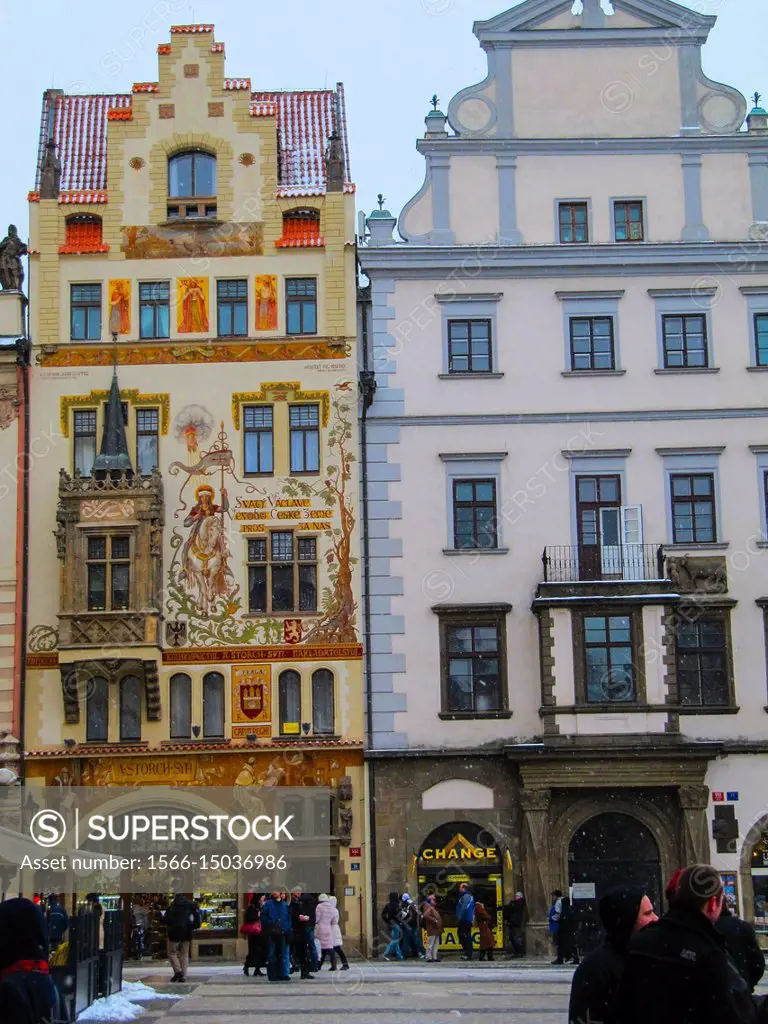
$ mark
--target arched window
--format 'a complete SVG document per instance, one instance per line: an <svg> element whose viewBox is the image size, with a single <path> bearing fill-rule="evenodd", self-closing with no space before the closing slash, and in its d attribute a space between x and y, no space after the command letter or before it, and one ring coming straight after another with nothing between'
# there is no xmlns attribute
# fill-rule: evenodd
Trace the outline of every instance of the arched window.
<svg viewBox="0 0 768 1024"><path fill-rule="evenodd" d="M109 695L107 678L97 677L86 680L86 740L90 742L106 742L108 738L109 716Z"/></svg>
<svg viewBox="0 0 768 1024"><path fill-rule="evenodd" d="M224 678L220 673L212 672L205 675L203 682L203 735L207 738L224 738Z"/></svg>
<svg viewBox="0 0 768 1024"><path fill-rule="evenodd" d="M313 209L299 209L286 212L283 216L283 226L282 237L276 243L277 248L290 247L298 248L307 247L322 247L324 242L320 234L320 212Z"/></svg>
<svg viewBox="0 0 768 1024"><path fill-rule="evenodd" d="M122 678L119 685L119 705L120 741L141 740L141 683L138 677L130 675Z"/></svg>
<svg viewBox="0 0 768 1024"><path fill-rule="evenodd" d="M169 219L182 218L215 218L217 214L216 198L216 156L202 151L185 151L168 159L168 194L169 198L168 213ZM183 200L194 200L187 203Z"/></svg>
<svg viewBox="0 0 768 1024"><path fill-rule="evenodd" d="M279 709L280 731L282 735L299 735L301 730L301 679L298 673L292 670L286 670L279 675Z"/></svg>
<svg viewBox="0 0 768 1024"><path fill-rule="evenodd" d="M333 735L335 731L334 675L329 669L318 669L312 675L312 700L313 734L328 734Z"/></svg>
<svg viewBox="0 0 768 1024"><path fill-rule="evenodd" d="M170 684L170 739L186 739L191 738L191 678L185 674L176 674L171 677Z"/></svg>
<svg viewBox="0 0 768 1024"><path fill-rule="evenodd" d="M65 242L59 251L65 253L104 252L108 250L108 246L104 245L102 233L102 220L100 216L78 214L67 218L65 224Z"/></svg>

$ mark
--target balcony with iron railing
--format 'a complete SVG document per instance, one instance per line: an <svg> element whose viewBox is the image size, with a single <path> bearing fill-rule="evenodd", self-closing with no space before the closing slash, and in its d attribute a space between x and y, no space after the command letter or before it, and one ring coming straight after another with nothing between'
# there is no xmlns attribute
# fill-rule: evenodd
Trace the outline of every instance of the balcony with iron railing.
<svg viewBox="0 0 768 1024"><path fill-rule="evenodd" d="M607 546L590 545L576 546L546 546L542 556L544 583L569 584L584 582L624 583L664 581L668 579L662 545L632 543Z"/></svg>

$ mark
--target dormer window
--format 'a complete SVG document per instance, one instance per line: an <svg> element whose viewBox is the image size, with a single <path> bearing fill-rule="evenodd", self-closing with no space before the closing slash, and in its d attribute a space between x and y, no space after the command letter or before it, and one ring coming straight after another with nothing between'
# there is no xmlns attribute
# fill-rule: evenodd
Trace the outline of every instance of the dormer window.
<svg viewBox="0 0 768 1024"><path fill-rule="evenodd" d="M65 243L60 247L59 252L65 254L107 252L109 247L103 243L101 217L90 215L75 215L67 218L65 225Z"/></svg>
<svg viewBox="0 0 768 1024"><path fill-rule="evenodd" d="M168 219L184 219L188 220L205 219L215 219L217 215L216 192L216 158L211 154L201 151L186 151L171 157L168 163Z"/></svg>
<svg viewBox="0 0 768 1024"><path fill-rule="evenodd" d="M283 216L283 227L282 236L276 243L277 248L314 248L324 246L324 241L320 233L320 212L313 209L299 209L286 212Z"/></svg>

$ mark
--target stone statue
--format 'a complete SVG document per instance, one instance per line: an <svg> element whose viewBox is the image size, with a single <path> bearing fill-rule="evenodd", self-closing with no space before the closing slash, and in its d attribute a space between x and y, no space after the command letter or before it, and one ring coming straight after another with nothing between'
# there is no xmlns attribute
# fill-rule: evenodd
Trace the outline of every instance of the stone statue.
<svg viewBox="0 0 768 1024"><path fill-rule="evenodd" d="M21 291L24 275L21 259L28 252L26 244L21 241L18 236L17 228L11 224L8 228L8 234L0 244L0 284L3 290L10 290Z"/></svg>
<svg viewBox="0 0 768 1024"><path fill-rule="evenodd" d="M57 199L59 194L61 175L61 162L56 153L56 144L51 140L46 143L46 149L41 167L40 194L40 199Z"/></svg>

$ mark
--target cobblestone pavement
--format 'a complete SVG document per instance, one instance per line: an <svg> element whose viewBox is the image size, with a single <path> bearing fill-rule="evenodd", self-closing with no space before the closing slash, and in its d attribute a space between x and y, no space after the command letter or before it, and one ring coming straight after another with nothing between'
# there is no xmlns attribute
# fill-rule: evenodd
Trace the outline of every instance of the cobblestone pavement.
<svg viewBox="0 0 768 1024"><path fill-rule="evenodd" d="M245 1024L252 1018L301 1017L302 1024L330 1024L337 1021L354 1024L478 1024L565 1024L572 968L549 968L535 964L527 966L500 963L477 965L447 963L436 965L376 962L351 965L350 971L333 973L325 969L312 981L271 984L264 978L246 978L237 966L192 965L186 986L169 984L169 972L158 970L159 964L125 968L126 980L142 980L160 992L184 992L179 1002L147 1003L140 1024Z"/></svg>

